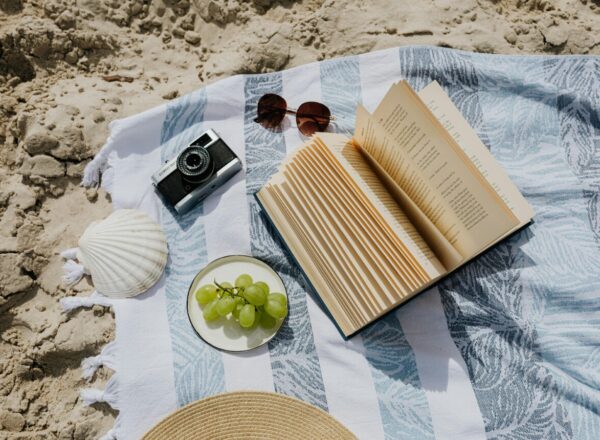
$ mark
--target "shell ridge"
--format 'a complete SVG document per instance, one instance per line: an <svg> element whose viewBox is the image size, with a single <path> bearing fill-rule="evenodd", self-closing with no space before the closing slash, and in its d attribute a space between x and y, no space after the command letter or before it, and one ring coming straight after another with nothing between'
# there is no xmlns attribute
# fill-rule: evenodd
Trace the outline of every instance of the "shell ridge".
<svg viewBox="0 0 600 440"><path fill-rule="evenodd" d="M129 209L116 210L104 220L92 223L82 235L79 241L80 254L92 276L96 289L103 294L114 297L129 297L144 292L160 279L167 263L168 248L165 235L159 225L143 212Z"/></svg>

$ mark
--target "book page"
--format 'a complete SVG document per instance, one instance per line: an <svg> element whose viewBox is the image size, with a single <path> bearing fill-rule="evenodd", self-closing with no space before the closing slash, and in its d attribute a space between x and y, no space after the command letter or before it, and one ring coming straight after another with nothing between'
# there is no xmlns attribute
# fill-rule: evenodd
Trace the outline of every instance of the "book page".
<svg viewBox="0 0 600 440"><path fill-rule="evenodd" d="M365 194L369 200L381 214L405 246L409 252L418 262L427 274L428 278L435 278L446 272L445 268L402 210L384 185L357 148L345 136L328 133L319 133L317 142L320 138L325 146L332 152L336 159L349 175L352 180Z"/></svg>
<svg viewBox="0 0 600 440"><path fill-rule="evenodd" d="M402 210L410 220L412 224L434 253L448 272L457 267L466 260L461 255L450 243L429 219L419 208L406 193L374 159L364 150L360 150L362 154L370 165L373 168L388 191Z"/></svg>
<svg viewBox="0 0 600 440"><path fill-rule="evenodd" d="M520 223L528 222L534 214L532 209L519 190L480 139L475 131L465 119L438 83L434 81L417 93L431 111L462 149L492 187L517 217Z"/></svg>
<svg viewBox="0 0 600 440"><path fill-rule="evenodd" d="M401 82L390 89L377 109L374 115L370 115L360 104L357 109L355 141L382 166L463 257L468 258L518 224L517 218L481 175L462 150L435 118L406 82Z"/></svg>
<svg viewBox="0 0 600 440"><path fill-rule="evenodd" d="M340 238L343 242L350 236L359 238L369 249L359 246L365 250L370 259L376 260L376 267L372 268L368 276L379 271L381 265L389 264L393 261L392 273L380 274L389 279L394 277L402 280L403 286L407 287L409 291L416 288L429 279L410 253L406 252L402 243L393 234L385 223L380 221L380 215L370 208L370 202L361 199L360 192L352 187L354 183L344 182L340 174L339 163L335 162L332 167L326 169L329 161L322 155L317 158L303 155L310 162L304 170L304 177L309 181L313 175L320 174L323 179L319 181L313 181L312 187L315 192L321 192L328 203L327 207L330 212L337 212L338 218L343 218L345 223L349 228ZM397 287L387 286L393 290L400 290L406 293L406 289ZM387 263L381 261L384 255ZM364 256L359 261L366 261Z"/></svg>

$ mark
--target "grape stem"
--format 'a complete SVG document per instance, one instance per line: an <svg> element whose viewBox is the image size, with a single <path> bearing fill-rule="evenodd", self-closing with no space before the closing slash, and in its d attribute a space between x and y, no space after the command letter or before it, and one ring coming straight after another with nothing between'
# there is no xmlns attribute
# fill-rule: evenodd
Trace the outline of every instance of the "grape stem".
<svg viewBox="0 0 600 440"><path fill-rule="evenodd" d="M233 296L238 296L244 300L247 303L246 299L241 295L239 289L243 290L243 288L236 288L238 287L228 288L221 286L214 278L213 282L217 287L223 291L228 293Z"/></svg>

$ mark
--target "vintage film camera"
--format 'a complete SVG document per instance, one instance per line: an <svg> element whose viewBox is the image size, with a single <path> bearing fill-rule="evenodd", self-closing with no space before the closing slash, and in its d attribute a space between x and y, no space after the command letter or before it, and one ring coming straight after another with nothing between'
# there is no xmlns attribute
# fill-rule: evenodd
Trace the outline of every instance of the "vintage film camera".
<svg viewBox="0 0 600 440"><path fill-rule="evenodd" d="M163 199L171 205L177 213L181 214L187 211L242 169L242 163L236 155L218 135L215 131L209 129L198 137L176 157L164 164L162 168L152 176L152 183L161 195Z"/></svg>

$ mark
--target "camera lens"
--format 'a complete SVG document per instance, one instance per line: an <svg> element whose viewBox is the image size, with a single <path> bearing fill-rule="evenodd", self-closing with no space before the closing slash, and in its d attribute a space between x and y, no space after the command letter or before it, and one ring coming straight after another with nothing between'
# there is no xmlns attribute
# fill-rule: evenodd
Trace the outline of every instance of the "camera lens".
<svg viewBox="0 0 600 440"><path fill-rule="evenodd" d="M204 147L196 146L192 146L185 149L179 156L177 160L177 167L184 179L192 183L198 183L203 181L211 175L213 170L213 163L209 152Z"/></svg>
<svg viewBox="0 0 600 440"><path fill-rule="evenodd" d="M192 153L186 157L186 164L188 168L193 169L197 168L201 165L202 161L202 160L199 155L195 154L197 153Z"/></svg>

